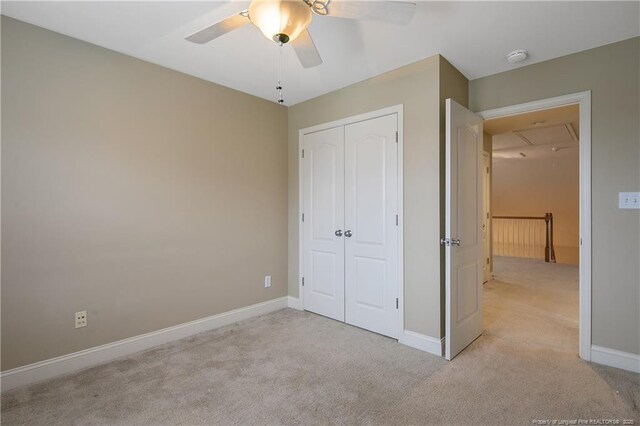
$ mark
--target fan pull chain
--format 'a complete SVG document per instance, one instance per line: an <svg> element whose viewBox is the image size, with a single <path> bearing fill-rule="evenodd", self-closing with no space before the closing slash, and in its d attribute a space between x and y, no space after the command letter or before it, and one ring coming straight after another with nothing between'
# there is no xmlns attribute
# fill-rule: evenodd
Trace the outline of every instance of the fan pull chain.
<svg viewBox="0 0 640 426"><path fill-rule="evenodd" d="M282 75L282 57L283 43L279 43L279 48L278 71L278 77L276 89L278 93L278 98L277 102L282 105L284 102L283 96L282 91L283 93L283 88L281 83Z"/></svg>

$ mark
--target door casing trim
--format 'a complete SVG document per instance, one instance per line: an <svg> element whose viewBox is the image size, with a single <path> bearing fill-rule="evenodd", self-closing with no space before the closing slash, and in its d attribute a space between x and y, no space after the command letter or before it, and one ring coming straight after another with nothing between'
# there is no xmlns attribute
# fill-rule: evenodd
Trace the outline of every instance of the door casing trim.
<svg viewBox="0 0 640 426"><path fill-rule="evenodd" d="M591 355L592 287L592 225L591 214L592 210L591 193L591 91L586 91L483 111L477 113L485 120L575 104L579 104L579 125L580 129L579 154L579 170L580 202L579 225L581 242L579 249L579 355L583 360L591 361Z"/></svg>
<svg viewBox="0 0 640 426"><path fill-rule="evenodd" d="M304 135L360 122L393 114L397 114L398 135L398 162L397 175L398 219L397 236L398 234L397 271L398 323L397 335L399 340L404 335L404 246L403 237L404 233L403 190L403 103L385 108L301 129L298 132L298 168L299 198L297 219L298 223L298 240L299 246L298 255L298 287L300 306L304 311L304 296L302 284L303 268L304 237L302 215L304 208L304 191L302 151Z"/></svg>
<svg viewBox="0 0 640 426"><path fill-rule="evenodd" d="M489 178L488 188L484 188L484 180L483 183L483 202L486 198L490 199L488 203L483 203L483 216L484 214L484 206L488 204L487 214L489 212L489 219L487 222L487 236L489 247L489 251L488 256L489 262L487 266L489 270L489 279L491 279L492 271L493 258L492 249L492 239L491 206L491 182L492 176L490 173ZM490 167L491 169L491 152L484 150L484 145L482 152L483 158L483 168L485 159L488 159ZM486 257L486 253L484 253L484 246L483 249L483 262L487 261ZM483 280L484 282L484 275Z"/></svg>

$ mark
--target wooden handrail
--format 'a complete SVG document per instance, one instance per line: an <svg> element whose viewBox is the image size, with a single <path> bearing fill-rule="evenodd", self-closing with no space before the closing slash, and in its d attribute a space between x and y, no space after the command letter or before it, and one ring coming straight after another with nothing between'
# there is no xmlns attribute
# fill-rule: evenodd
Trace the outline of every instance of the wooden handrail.
<svg viewBox="0 0 640 426"><path fill-rule="evenodd" d="M540 217L526 216L492 216L493 219L517 219L536 220L545 220L545 216Z"/></svg>

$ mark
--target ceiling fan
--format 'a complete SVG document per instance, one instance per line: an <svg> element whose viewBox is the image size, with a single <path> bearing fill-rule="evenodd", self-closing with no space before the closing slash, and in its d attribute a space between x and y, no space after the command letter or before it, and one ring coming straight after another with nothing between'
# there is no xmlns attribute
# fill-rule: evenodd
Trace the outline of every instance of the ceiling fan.
<svg viewBox="0 0 640 426"><path fill-rule="evenodd" d="M290 43L304 68L310 68L322 64L322 60L307 29L314 15L348 19L380 21L398 24L407 24L414 15L416 3L396 1L359 1L337 0L253 0L248 9L240 12L212 25L206 27L190 35L185 39L194 43L203 44L211 41L227 33L250 23L254 24L267 38L281 45Z"/></svg>

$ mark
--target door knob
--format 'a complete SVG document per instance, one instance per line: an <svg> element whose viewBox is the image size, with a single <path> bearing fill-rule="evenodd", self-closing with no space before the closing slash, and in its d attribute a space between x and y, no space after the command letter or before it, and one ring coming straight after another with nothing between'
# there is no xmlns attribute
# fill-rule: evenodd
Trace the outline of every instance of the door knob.
<svg viewBox="0 0 640 426"><path fill-rule="evenodd" d="M335 232L335 234L337 237L341 237L343 234L342 230L338 229L340 230L336 230Z"/></svg>
<svg viewBox="0 0 640 426"><path fill-rule="evenodd" d="M347 237L351 237L352 235L352 231L350 230L346 230L348 231L345 231L344 235Z"/></svg>
<svg viewBox="0 0 640 426"><path fill-rule="evenodd" d="M451 239L450 244L453 246L460 246L461 242L460 239Z"/></svg>

